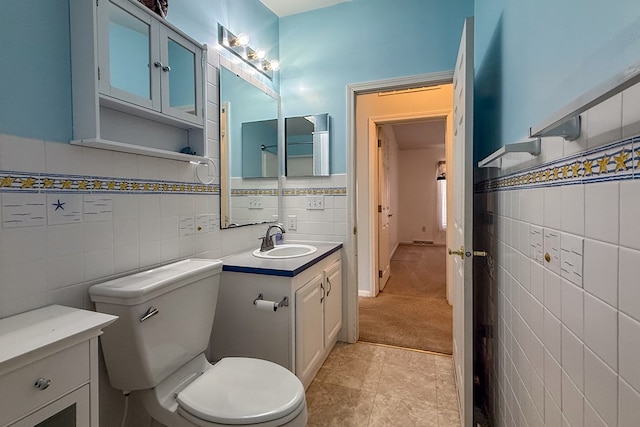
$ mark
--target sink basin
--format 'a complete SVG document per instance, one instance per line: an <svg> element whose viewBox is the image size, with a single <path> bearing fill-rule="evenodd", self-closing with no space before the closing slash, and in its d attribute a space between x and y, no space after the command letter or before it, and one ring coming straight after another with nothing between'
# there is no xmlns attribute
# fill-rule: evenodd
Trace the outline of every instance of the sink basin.
<svg viewBox="0 0 640 427"><path fill-rule="evenodd" d="M270 250L262 252L258 249L253 252L253 256L268 259L285 259L299 257L311 254L317 251L316 247L310 245L300 244L284 244L276 246Z"/></svg>

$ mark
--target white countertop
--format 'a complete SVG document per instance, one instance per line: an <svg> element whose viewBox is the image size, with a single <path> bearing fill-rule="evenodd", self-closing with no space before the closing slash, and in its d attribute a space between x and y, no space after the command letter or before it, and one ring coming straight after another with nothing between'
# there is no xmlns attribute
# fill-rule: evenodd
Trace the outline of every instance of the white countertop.
<svg viewBox="0 0 640 427"><path fill-rule="evenodd" d="M116 316L79 309L56 305L52 305L47 307L0 319L0 364L51 345L63 340L82 334L93 333L98 336L101 329L118 319Z"/></svg>
<svg viewBox="0 0 640 427"><path fill-rule="evenodd" d="M335 252L341 249L344 244L337 242L316 242L288 241L284 243L297 243L311 245L316 247L317 251L311 254L295 258L277 259L268 259L256 257L252 255L253 250L248 251L232 255L222 258L223 264L223 271L271 275L292 277Z"/></svg>

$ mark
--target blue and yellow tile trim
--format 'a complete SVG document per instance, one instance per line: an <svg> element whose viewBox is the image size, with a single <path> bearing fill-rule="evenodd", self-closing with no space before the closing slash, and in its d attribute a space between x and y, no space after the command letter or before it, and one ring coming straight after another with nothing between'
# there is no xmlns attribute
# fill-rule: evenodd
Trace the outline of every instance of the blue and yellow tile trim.
<svg viewBox="0 0 640 427"><path fill-rule="evenodd" d="M280 190L283 196L311 196L316 195L339 196L347 196L347 189L344 187L336 187L334 188L285 188ZM231 196L278 196L279 190L277 189L231 189Z"/></svg>
<svg viewBox="0 0 640 427"><path fill-rule="evenodd" d="M333 187L331 188L286 188L282 189L282 194L285 196L311 196L318 195L341 196L347 196L347 189L344 187Z"/></svg>
<svg viewBox="0 0 640 427"><path fill-rule="evenodd" d="M150 194L181 194L220 195L219 184L207 185L198 183L155 180L145 180L109 177L96 177L75 175L41 174L31 174L22 172L0 171L0 192L16 192L49 193L63 192L85 194L91 193Z"/></svg>
<svg viewBox="0 0 640 427"><path fill-rule="evenodd" d="M497 178L485 181L475 185L475 192L484 192L580 184L619 180L640 179L640 136L625 139L551 162L529 168Z"/></svg>

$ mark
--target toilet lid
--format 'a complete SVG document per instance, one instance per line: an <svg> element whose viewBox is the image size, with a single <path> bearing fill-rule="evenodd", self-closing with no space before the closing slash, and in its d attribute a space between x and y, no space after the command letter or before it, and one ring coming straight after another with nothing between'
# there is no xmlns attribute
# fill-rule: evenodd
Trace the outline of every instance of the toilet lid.
<svg viewBox="0 0 640 427"><path fill-rule="evenodd" d="M268 361L249 358L224 358L214 365L177 395L177 401L181 408L197 418L219 424L250 424L271 421L288 415L301 405L305 398L304 387L298 378L284 367Z"/></svg>

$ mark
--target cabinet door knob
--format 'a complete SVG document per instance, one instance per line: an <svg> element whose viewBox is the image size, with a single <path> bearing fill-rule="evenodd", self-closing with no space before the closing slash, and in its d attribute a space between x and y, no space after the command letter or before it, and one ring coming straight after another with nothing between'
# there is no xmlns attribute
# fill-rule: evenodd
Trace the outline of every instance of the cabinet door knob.
<svg viewBox="0 0 640 427"><path fill-rule="evenodd" d="M44 390L48 388L51 383L51 381L50 379L46 379L41 377L36 380L34 384L34 387L39 390Z"/></svg>
<svg viewBox="0 0 640 427"><path fill-rule="evenodd" d="M170 72L171 70L170 66L166 65L168 66L162 66L162 70L165 72Z"/></svg>
<svg viewBox="0 0 640 427"><path fill-rule="evenodd" d="M156 61L152 64L157 68L162 68L164 67L162 63L160 61Z"/></svg>

